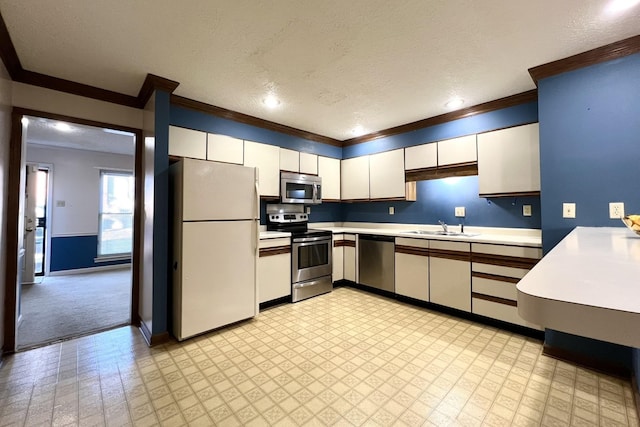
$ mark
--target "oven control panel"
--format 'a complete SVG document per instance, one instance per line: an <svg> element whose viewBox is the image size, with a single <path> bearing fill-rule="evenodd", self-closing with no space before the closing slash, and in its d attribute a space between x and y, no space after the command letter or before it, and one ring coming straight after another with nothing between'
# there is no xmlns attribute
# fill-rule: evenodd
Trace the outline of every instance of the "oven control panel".
<svg viewBox="0 0 640 427"><path fill-rule="evenodd" d="M274 214L269 214L268 217L269 222L274 223L297 223L304 222L308 221L308 215L304 213L278 213Z"/></svg>

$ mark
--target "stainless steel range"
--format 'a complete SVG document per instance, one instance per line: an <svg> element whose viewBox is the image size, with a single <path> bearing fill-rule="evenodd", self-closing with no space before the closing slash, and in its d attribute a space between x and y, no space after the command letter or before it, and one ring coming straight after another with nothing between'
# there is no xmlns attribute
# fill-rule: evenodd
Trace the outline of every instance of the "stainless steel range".
<svg viewBox="0 0 640 427"><path fill-rule="evenodd" d="M292 302L297 302L318 295L332 291L332 233L329 231L308 229L308 216L304 211L304 205L270 204L267 207L267 230L290 232L292 236L292 258L291 267L292 289Z"/></svg>

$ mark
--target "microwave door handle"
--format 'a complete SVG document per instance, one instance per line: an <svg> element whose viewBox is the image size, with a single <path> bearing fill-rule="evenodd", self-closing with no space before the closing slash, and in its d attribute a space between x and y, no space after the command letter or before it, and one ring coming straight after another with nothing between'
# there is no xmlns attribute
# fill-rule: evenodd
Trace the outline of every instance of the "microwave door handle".
<svg viewBox="0 0 640 427"><path fill-rule="evenodd" d="M317 185L315 182L313 185L313 196L312 201L315 202L317 201L318 197L318 190Z"/></svg>

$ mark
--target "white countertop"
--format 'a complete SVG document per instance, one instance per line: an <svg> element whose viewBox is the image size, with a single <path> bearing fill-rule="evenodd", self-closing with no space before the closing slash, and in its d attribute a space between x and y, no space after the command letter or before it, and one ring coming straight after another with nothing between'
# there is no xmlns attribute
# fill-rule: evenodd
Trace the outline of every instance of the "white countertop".
<svg viewBox="0 0 640 427"><path fill-rule="evenodd" d="M579 335L630 346L640 347L640 237L625 228L603 228L577 227L537 264L517 285L519 314L525 319L545 327Z"/></svg>
<svg viewBox="0 0 640 427"><path fill-rule="evenodd" d="M290 238L292 233L286 232L273 231L269 231L263 230L265 231L260 231L260 238L261 240L265 239L282 238Z"/></svg>
<svg viewBox="0 0 640 427"><path fill-rule="evenodd" d="M440 226L419 225L405 224L372 224L368 223L361 227L355 226L352 223L345 226L320 226L310 224L310 228L329 230L336 234L344 233L357 234L371 234L434 240L440 240L457 241L475 243L488 243L521 246L541 247L542 244L539 230L524 230L476 227L465 227L465 233L474 234L470 236L458 235L429 235L410 233L410 231L417 230L423 230L436 231L441 230ZM459 226L450 224L449 229L452 231L459 231Z"/></svg>

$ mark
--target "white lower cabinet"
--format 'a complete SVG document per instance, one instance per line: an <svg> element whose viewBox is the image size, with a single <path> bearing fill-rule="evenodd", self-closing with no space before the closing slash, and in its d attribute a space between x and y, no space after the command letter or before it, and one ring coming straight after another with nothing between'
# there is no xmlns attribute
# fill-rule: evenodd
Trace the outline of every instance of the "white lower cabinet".
<svg viewBox="0 0 640 427"><path fill-rule="evenodd" d="M429 241L424 239L396 238L395 243L395 290L396 294L412 298L423 301L429 301L429 257L428 253Z"/></svg>
<svg viewBox="0 0 640 427"><path fill-rule="evenodd" d="M260 303L266 302L291 295L291 242L289 238L277 238L273 239L266 239L260 240L259 255L257 266L258 270L257 274L258 278L258 298Z"/></svg>
<svg viewBox="0 0 640 427"><path fill-rule="evenodd" d="M429 271L430 301L434 303L464 311L471 312L471 280L470 243L431 240L429 248Z"/></svg>
<svg viewBox="0 0 640 427"><path fill-rule="evenodd" d="M356 235L352 234L345 234L344 237L343 255L344 263L344 279L349 281L356 282Z"/></svg>
<svg viewBox="0 0 640 427"><path fill-rule="evenodd" d="M516 284L533 266L542 257L541 248L517 246L486 244L472 243L472 312L479 315L527 327L542 330L539 326L526 321L519 316L517 306L517 295Z"/></svg>
<svg viewBox="0 0 640 427"><path fill-rule="evenodd" d="M340 234L333 234L332 261L332 279L334 282L344 279L344 235Z"/></svg>

